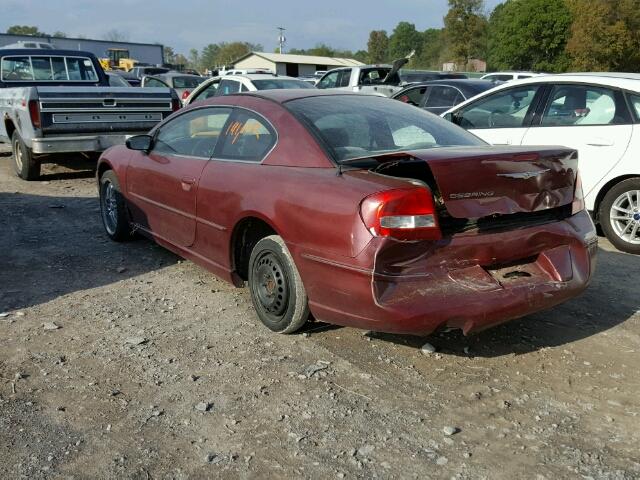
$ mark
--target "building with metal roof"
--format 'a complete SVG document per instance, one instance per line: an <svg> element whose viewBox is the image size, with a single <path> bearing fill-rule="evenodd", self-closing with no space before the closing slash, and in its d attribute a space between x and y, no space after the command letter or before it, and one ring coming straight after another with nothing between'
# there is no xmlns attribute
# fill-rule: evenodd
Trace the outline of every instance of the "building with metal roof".
<svg viewBox="0 0 640 480"><path fill-rule="evenodd" d="M99 58L110 58L110 52L117 51L122 52L122 56L134 59L144 64L157 65L162 65L164 62L164 50L162 45L156 44L102 40L79 38L64 38L45 36L17 35L12 34L0 33L0 48L8 46L16 46L21 45L25 48L42 48L42 44L48 44L58 49L71 50L78 50L92 53Z"/></svg>
<svg viewBox="0 0 640 480"><path fill-rule="evenodd" d="M324 71L340 67L364 65L355 59L332 57L275 53L255 52L251 52L234 61L234 69L268 69L280 75L285 75L294 77L305 76L312 76L317 71Z"/></svg>

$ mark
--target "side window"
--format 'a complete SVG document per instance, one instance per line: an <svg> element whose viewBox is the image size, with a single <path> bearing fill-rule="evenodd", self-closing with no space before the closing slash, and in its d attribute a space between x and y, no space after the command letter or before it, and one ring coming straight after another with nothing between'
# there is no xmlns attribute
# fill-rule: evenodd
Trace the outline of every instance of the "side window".
<svg viewBox="0 0 640 480"><path fill-rule="evenodd" d="M340 71L340 73L337 87L348 87L350 82L351 73L351 69L347 69L349 70L344 70Z"/></svg>
<svg viewBox="0 0 640 480"><path fill-rule="evenodd" d="M218 96L227 95L239 92L240 90L240 83L234 80L228 79L223 79L220 83L215 95Z"/></svg>
<svg viewBox="0 0 640 480"><path fill-rule="evenodd" d="M1 62L2 80L10 81L14 81L18 80L25 81L33 80L33 73L31 69L30 61L29 57L4 57Z"/></svg>
<svg viewBox="0 0 640 480"><path fill-rule="evenodd" d="M518 128L524 126L525 119L531 108L533 101L540 85L528 85L500 91L468 105L458 111L454 117L454 122L466 129L507 128Z"/></svg>
<svg viewBox="0 0 640 480"><path fill-rule="evenodd" d="M201 91L199 93L193 100L194 101L207 99L215 96L220 82L220 80L213 82Z"/></svg>
<svg viewBox="0 0 640 480"><path fill-rule="evenodd" d="M613 125L630 123L630 117L622 94L606 88L584 85L555 85L553 89L542 119L541 126L575 126L598 125Z"/></svg>
<svg viewBox="0 0 640 480"><path fill-rule="evenodd" d="M416 87L410 89L406 91L401 95L395 98L405 103L408 103L412 105L418 106L420 105L427 90L427 87Z"/></svg>
<svg viewBox="0 0 640 480"><path fill-rule="evenodd" d="M51 57L32 57L32 64L34 76L35 80L53 80L53 72L51 64Z"/></svg>
<svg viewBox="0 0 640 480"><path fill-rule="evenodd" d="M67 57L66 60L69 78L69 80L82 81L97 81L97 75L94 69L92 61L88 58L76 57Z"/></svg>
<svg viewBox="0 0 640 480"><path fill-rule="evenodd" d="M319 81L316 87L321 89L326 88L335 88L338 83L338 78L341 71L335 71L327 74Z"/></svg>
<svg viewBox="0 0 640 480"><path fill-rule="evenodd" d="M216 149L215 158L260 162L273 146L276 141L276 134L272 127L260 116L252 112L242 109L236 109L232 119L225 127L224 131L221 135L220 143Z"/></svg>
<svg viewBox="0 0 640 480"><path fill-rule="evenodd" d="M145 81L145 87L168 87L168 85L158 79L154 78L146 78Z"/></svg>
<svg viewBox="0 0 640 480"><path fill-rule="evenodd" d="M165 155L181 155L208 158L212 156L215 148L224 126L230 116L232 109L228 108L214 107L194 110L177 117L162 127L157 134L154 141L153 152Z"/></svg>
<svg viewBox="0 0 640 480"><path fill-rule="evenodd" d="M244 92L245 92L249 91L247 87L243 84L241 86L241 90L239 91Z"/></svg>
<svg viewBox="0 0 640 480"><path fill-rule="evenodd" d="M630 99L631 103L633 106L636 114L636 118L640 121L640 96L638 95L630 95Z"/></svg>
<svg viewBox="0 0 640 480"><path fill-rule="evenodd" d="M430 88L430 92L428 97L424 106L425 108L438 107L452 107L461 102L463 98L459 91L452 87L436 85Z"/></svg>

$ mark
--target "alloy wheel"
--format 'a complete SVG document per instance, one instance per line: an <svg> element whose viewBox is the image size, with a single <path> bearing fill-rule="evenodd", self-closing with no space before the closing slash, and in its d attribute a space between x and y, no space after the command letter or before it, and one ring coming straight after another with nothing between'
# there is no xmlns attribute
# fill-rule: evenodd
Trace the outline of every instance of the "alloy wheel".
<svg viewBox="0 0 640 480"><path fill-rule="evenodd" d="M611 225L618 237L627 242L636 245L640 244L640 190L632 190L623 193L616 198L610 210L610 215Z"/></svg>

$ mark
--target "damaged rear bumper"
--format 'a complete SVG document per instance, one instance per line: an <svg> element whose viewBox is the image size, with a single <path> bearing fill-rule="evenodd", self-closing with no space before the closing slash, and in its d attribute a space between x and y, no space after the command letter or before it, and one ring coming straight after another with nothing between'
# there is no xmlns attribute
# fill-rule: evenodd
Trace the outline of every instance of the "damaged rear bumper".
<svg viewBox="0 0 640 480"><path fill-rule="evenodd" d="M578 295L587 287L594 270L597 240L594 226L587 212L583 211L563 221L505 232L461 234L437 243L414 242L410 243L376 239L355 259L363 266L303 256L304 270L315 270L314 279L330 278L330 282L323 280L310 282L309 296L311 309L316 318L333 323L384 332L426 335L441 327L461 328L465 334L477 331L554 306ZM367 258L373 258L374 269L364 267Z"/></svg>

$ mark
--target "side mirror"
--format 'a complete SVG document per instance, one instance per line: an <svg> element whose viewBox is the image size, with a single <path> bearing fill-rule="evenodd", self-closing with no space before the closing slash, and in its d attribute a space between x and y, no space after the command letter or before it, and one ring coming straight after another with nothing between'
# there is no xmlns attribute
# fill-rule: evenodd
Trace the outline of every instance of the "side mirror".
<svg viewBox="0 0 640 480"><path fill-rule="evenodd" d="M453 113L449 112L444 115L443 116L444 119L448 121L453 123Z"/></svg>
<svg viewBox="0 0 640 480"><path fill-rule="evenodd" d="M153 137L149 135L138 135L128 138L126 141L126 146L128 149L140 151L149 152L151 149Z"/></svg>

